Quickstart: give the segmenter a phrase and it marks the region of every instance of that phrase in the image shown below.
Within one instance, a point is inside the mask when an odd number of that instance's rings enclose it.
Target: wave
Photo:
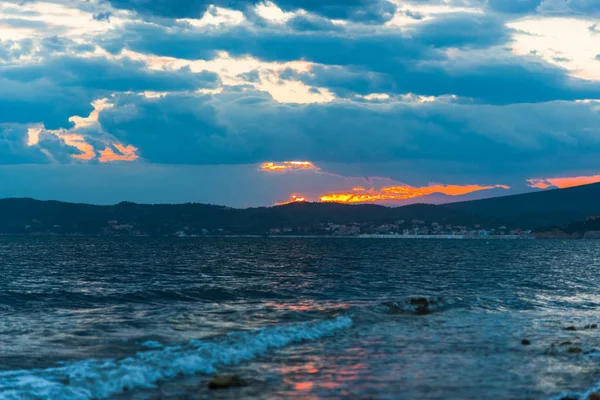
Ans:
[[[571,393],[573,392],[564,392],[556,396],[552,397],[547,400],[562,400],[566,399],[573,400],[590,400],[598,398],[594,396],[596,393],[600,393],[600,381],[597,386],[585,392]]]
[[[8,291],[0,293],[0,305],[11,309],[20,310],[43,305],[45,309],[49,307],[68,308],[85,308],[91,305],[106,305],[139,303],[140,304],[166,304],[175,302],[232,301],[248,299],[262,300],[267,299],[287,299],[291,297],[276,292],[252,290],[248,289],[237,290],[194,288],[190,288],[182,290],[165,290],[153,289],[141,291],[125,292],[87,293],[60,290],[44,292],[15,292]]]
[[[99,360],[86,360],[64,364],[52,368],[32,370],[21,370],[0,372],[0,400],[40,399],[54,399],[81,400],[106,398],[131,389],[153,388],[158,381],[183,375],[204,374],[214,374],[219,366],[233,365],[256,358],[270,351],[303,341],[313,340],[332,335],[338,331],[351,327],[353,322],[350,316],[339,316],[333,319],[296,325],[266,328],[245,332],[231,333],[217,341],[207,341],[193,340],[182,346],[168,346],[138,353],[132,357],[120,360],[109,359]]]

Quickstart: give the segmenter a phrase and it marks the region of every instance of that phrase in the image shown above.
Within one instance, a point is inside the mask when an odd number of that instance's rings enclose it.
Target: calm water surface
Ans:
[[[583,397],[600,382],[600,330],[583,328],[600,322],[600,241],[479,241],[306,239],[194,239],[4,238],[0,238],[0,399],[202,399],[206,398],[323,399],[552,399],[567,394]],[[250,382],[248,387],[212,393],[205,387],[215,373],[237,374]],[[409,296],[428,296],[441,301],[430,315],[416,315]],[[532,342],[528,347],[520,344],[524,338]],[[576,332],[562,329],[574,325]]]

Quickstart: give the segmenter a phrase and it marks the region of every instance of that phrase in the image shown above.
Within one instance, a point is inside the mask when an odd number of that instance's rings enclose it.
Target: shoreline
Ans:
[[[256,234],[210,235],[189,235],[183,236],[167,235],[163,236],[155,235],[103,235],[81,234],[53,234],[49,233],[31,234],[12,234],[0,233],[0,237],[69,237],[92,238],[158,238],[181,239],[204,239],[227,238],[253,238],[276,239],[380,239],[411,240],[533,240],[548,239],[552,240],[554,238],[538,238],[531,236],[526,237],[513,235],[497,236],[473,236],[451,235],[382,235],[376,234],[354,235],[260,235]],[[569,240],[582,240],[572,238]],[[562,238],[555,238],[559,240]]]

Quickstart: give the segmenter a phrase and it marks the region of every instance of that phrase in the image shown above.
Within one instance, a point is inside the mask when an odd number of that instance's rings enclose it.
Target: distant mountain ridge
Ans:
[[[483,228],[492,228],[502,225],[512,228],[534,229],[549,226],[562,226],[574,221],[581,221],[592,215],[600,215],[600,183],[565,189],[560,189],[439,205],[418,204],[396,207],[369,204],[353,205],[330,203],[294,203],[280,206],[239,209],[222,206],[192,203],[184,204],[138,204],[127,202],[106,206],[13,198],[0,200],[0,234],[15,234],[47,233],[56,234],[100,234],[120,232],[133,232],[150,235],[171,235],[177,232],[247,234],[263,234],[273,228],[293,228],[303,232],[310,232],[315,227],[327,224],[359,224],[374,228],[380,225],[420,219],[428,224],[435,222],[445,225],[479,225]]]

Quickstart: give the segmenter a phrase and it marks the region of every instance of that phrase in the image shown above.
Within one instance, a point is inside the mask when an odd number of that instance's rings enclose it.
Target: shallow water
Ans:
[[[485,241],[316,239],[187,239],[3,238],[0,246],[0,399],[154,399],[255,398],[482,399],[551,399],[568,393],[582,397],[600,382],[600,329],[582,329],[600,321],[600,241]],[[246,388],[210,393],[206,384],[215,373],[237,374],[250,382]],[[418,315],[408,299],[413,295],[442,300],[428,315]],[[532,341],[528,347],[521,344],[523,338]],[[562,329],[574,325],[576,332]]]

